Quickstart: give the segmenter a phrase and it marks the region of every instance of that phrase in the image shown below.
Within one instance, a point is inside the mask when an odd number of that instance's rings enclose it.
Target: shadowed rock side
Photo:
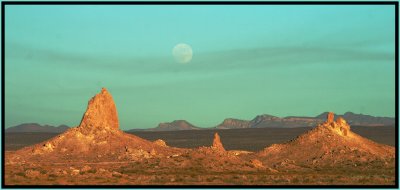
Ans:
[[[338,165],[342,166],[348,164],[357,165],[357,163],[364,163],[379,162],[382,164],[386,164],[394,159],[395,155],[395,148],[390,146],[379,144],[353,133],[350,129],[350,127],[344,119],[340,117],[334,122],[334,114],[330,112],[327,116],[327,121],[306,133],[287,143],[281,144],[275,144],[258,153],[259,156],[262,157],[264,162],[274,166],[295,165],[306,166],[329,166]]]
[[[115,105],[111,95],[104,87],[100,93],[95,96],[89,101],[87,109],[79,126],[68,130],[64,133],[45,142],[25,148],[15,152],[12,161],[18,161],[23,159],[27,159],[40,161],[45,160],[52,159],[60,161],[73,160],[80,161],[105,161],[110,160],[114,161],[129,160],[138,160],[149,157],[164,156],[180,152],[184,149],[174,148],[170,148],[158,141],[154,143],[130,134],[125,133],[119,129],[118,117]]]

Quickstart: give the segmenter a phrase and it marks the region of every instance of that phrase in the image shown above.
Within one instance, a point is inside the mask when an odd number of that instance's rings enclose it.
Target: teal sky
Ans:
[[[101,87],[106,87],[112,94],[116,103],[122,129],[155,127],[161,122],[168,122],[178,119],[184,119],[199,127],[213,127],[226,118],[251,119],[260,114],[269,114],[279,116],[314,116],[326,111],[333,111],[340,114],[349,111],[377,116],[395,116],[395,41],[395,7],[388,5],[360,5],[318,6],[314,5],[214,6],[149,6],[143,5],[121,6],[37,5],[33,6],[5,5],[5,127],[30,122],[54,125],[66,124],[70,126],[78,125],[90,98],[100,91]],[[193,49],[193,60],[187,64],[176,63],[172,55],[172,48],[179,43],[188,43]]]

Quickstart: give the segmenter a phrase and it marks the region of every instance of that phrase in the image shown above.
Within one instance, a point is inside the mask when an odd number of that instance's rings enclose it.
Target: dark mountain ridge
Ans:
[[[185,120],[175,120],[171,122],[166,122],[160,123],[157,127],[145,129],[131,129],[126,131],[132,132],[137,131],[170,131],[191,130],[214,129],[230,129],[253,128],[285,128],[308,127],[313,127],[324,122],[329,112],[324,112],[314,117],[298,116],[277,117],[272,115],[264,114],[256,116],[253,120],[245,120],[232,118],[228,118],[218,125],[210,128],[202,128],[194,125]],[[335,114],[334,116],[344,118],[350,125],[357,126],[394,126],[395,122],[395,118],[389,117],[378,117],[350,112],[347,112],[342,115]],[[46,125],[40,125],[36,123],[26,123],[8,128],[7,128],[5,132],[37,132],[60,133],[65,131],[70,128],[64,124],[57,127]]]
[[[194,126],[194,125],[190,123],[185,120],[175,120],[171,122],[167,122],[161,123],[156,127],[155,128],[143,129],[134,129],[128,130],[128,132],[139,131],[170,131],[189,130],[198,130],[202,129],[202,128]]]
[[[7,133],[12,132],[35,132],[54,133],[61,133],[69,129],[69,128],[71,128],[66,125],[60,125],[56,127],[55,126],[45,125],[42,126],[42,125],[35,123],[26,123],[22,124],[8,128],[4,131]]]

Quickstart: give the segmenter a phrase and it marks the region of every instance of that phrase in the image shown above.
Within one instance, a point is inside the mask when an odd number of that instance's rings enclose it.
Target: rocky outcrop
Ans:
[[[346,121],[341,117],[339,117],[336,121],[336,122],[339,127],[341,133],[342,131],[342,135],[347,136],[347,134],[350,130],[350,125],[348,125]]]
[[[335,123],[334,119],[335,115],[335,114],[331,112],[329,112],[327,116],[327,119],[325,123],[323,124],[322,125],[326,127],[330,127],[332,130],[338,134],[345,136],[347,136],[347,135],[350,130],[350,125],[347,124],[346,119],[345,121],[342,117],[338,117],[338,118]]]
[[[327,121],[325,122],[329,123],[332,123],[334,120],[334,113],[333,112],[329,112],[327,116]]]
[[[157,139],[157,140],[153,142],[158,145],[163,147],[167,147],[167,145],[165,141],[161,139]]]
[[[256,159],[251,159],[250,162],[255,168],[265,168],[263,165],[263,164],[260,160]]]
[[[288,159],[293,161],[292,165],[297,165],[330,166],[334,166],[335,164],[344,165],[351,163],[358,162],[360,163],[374,160],[378,163],[384,163],[393,159],[394,159],[394,147],[389,146],[376,143],[368,139],[362,137],[350,130],[350,126],[343,117],[338,117],[335,122],[334,113],[328,113],[326,116],[326,121],[313,129],[286,143],[280,144],[275,144],[265,148],[265,149],[258,154],[265,158],[264,163],[273,163],[272,166],[283,165],[279,163],[283,160]]]
[[[211,148],[214,150],[223,152],[224,150],[225,152],[225,149],[222,144],[220,138],[220,137],[217,132],[216,134],[215,132],[214,136],[213,143]]]
[[[119,129],[119,124],[116,106],[110,93],[104,88],[102,88],[100,93],[95,95],[89,102],[86,110],[79,126],[80,129],[85,129],[85,131],[96,129]]]
[[[118,117],[116,107],[111,95],[104,87],[100,93],[95,95],[90,101],[79,126],[72,128],[61,134],[45,142],[21,149],[16,151],[16,155],[24,155],[25,158],[36,159],[41,161],[49,159],[62,160],[73,160],[77,161],[82,160],[98,161],[115,160],[139,160],[144,158],[155,157],[159,155],[172,155],[181,152],[182,149],[167,147],[163,141],[159,141],[154,143],[130,134],[125,133],[119,129]]]

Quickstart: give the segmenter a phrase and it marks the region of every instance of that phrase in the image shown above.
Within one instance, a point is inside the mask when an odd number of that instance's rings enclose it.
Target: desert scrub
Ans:
[[[305,183],[306,184],[311,182],[310,178],[309,177],[305,177],[307,178],[304,178],[303,183]]]
[[[207,177],[206,180],[208,182],[212,182],[218,178],[214,176],[209,176],[211,177]]]
[[[85,172],[87,173],[91,173],[92,174],[96,173],[96,170],[95,169],[91,169]]]
[[[41,174],[47,174],[47,170],[40,168],[39,170]]]
[[[23,172],[19,172],[14,175],[18,176],[25,177],[25,173]]]
[[[295,177],[291,180],[292,185],[293,184],[298,184],[300,182],[299,178]]]

